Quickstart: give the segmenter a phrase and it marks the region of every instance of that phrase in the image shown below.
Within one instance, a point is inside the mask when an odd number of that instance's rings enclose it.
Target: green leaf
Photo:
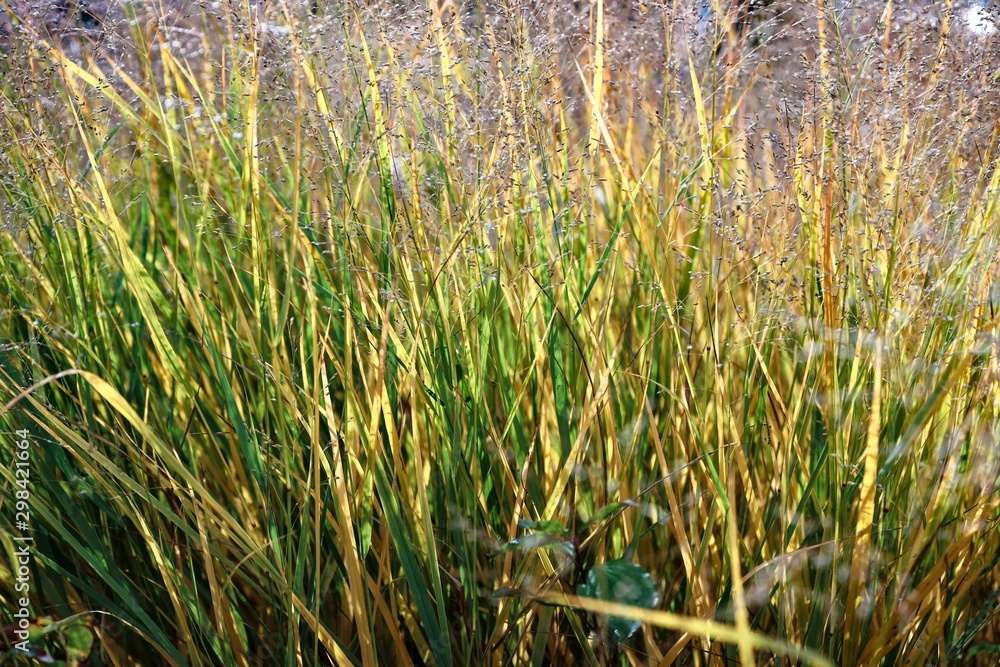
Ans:
[[[62,621],[58,621],[45,617],[31,619],[27,627],[28,650],[22,654],[44,664],[61,665],[68,667],[77,667],[87,662],[92,654],[95,639],[88,617],[75,617]],[[12,624],[4,629],[0,635],[0,656],[19,653],[12,648],[17,640],[18,624]]]
[[[596,566],[588,571],[585,581],[578,587],[577,594],[582,597],[588,597],[610,602],[652,609],[659,603],[659,595],[652,577],[640,566],[625,560],[619,559]],[[602,617],[600,621],[603,638],[616,644],[623,642],[632,636],[641,626],[641,622],[619,617]]]
[[[93,632],[89,626],[83,622],[77,622],[62,629],[61,636],[66,655],[67,661],[83,661],[89,658],[93,650],[94,638]]]
[[[522,519],[518,523],[519,527],[525,530],[529,530],[559,536],[566,536],[569,531],[561,524],[554,520],[531,521]]]
[[[434,611],[434,607],[425,577],[422,573],[411,545],[413,541],[410,535],[407,523],[399,504],[397,495],[389,482],[384,465],[379,461],[376,466],[375,475],[375,483],[388,527],[421,622],[425,630],[428,643],[438,665],[442,667],[452,667],[452,660],[449,628],[441,626]]]
[[[565,539],[570,533],[560,522],[552,520],[533,521],[521,519],[518,523],[520,528],[527,531],[535,531],[509,541],[493,554],[494,556],[514,551],[544,548],[561,552],[574,559],[576,555],[576,547],[573,542]]]
[[[976,636],[1000,610],[1000,589],[996,589],[991,595],[987,601],[969,623],[965,630],[948,652],[948,660],[958,661],[967,647],[974,640]]]
[[[496,553],[501,554],[518,550],[526,550],[540,548],[544,548],[562,552],[573,558],[576,554],[576,549],[573,542],[560,539],[558,536],[542,532],[537,533],[531,533],[515,539],[503,545]]]

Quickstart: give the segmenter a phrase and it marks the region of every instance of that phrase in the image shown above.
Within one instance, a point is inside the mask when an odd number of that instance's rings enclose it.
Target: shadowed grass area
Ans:
[[[843,15],[820,4],[806,11],[796,53],[786,54],[788,19],[775,9],[759,24],[721,6],[694,22],[648,2],[623,18],[597,0],[588,8],[431,4],[430,8],[275,2],[213,5],[152,22],[128,9],[115,39],[60,38],[24,17],[0,65],[0,392],[3,464],[0,486],[0,621],[11,624],[17,604],[15,441],[30,440],[31,608],[33,616],[90,619],[97,642],[90,664],[249,665],[768,664],[925,665],[996,657],[1000,598],[997,255],[1000,232],[995,63],[946,19],[927,29],[893,23],[893,5],[871,7],[850,35]],[[659,30],[659,55],[628,58],[628,20]]]

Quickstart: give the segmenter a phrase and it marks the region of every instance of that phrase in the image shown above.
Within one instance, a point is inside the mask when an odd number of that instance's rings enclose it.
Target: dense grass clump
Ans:
[[[155,10],[128,4],[73,31],[12,5],[0,63],[0,453],[0,623],[12,624],[17,603],[15,432],[31,443],[31,615],[91,629],[91,664],[252,665],[764,664],[919,665],[995,659],[1000,636],[998,264],[1000,179],[995,46],[965,30],[950,2],[938,17],[910,5],[730,4],[584,3],[316,3],[274,0]]]

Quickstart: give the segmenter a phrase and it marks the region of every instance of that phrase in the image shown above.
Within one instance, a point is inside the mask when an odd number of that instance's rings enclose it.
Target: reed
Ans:
[[[0,68],[0,415],[4,464],[0,485],[0,609],[16,609],[14,430],[32,434],[33,610],[36,617],[82,619],[95,641],[89,664],[251,665],[762,664],[922,665],[994,658],[1000,639],[997,287],[1000,220],[993,46],[958,31],[955,20],[901,22],[898,3],[839,14],[827,3],[763,9],[758,21],[720,2],[700,20],[683,20],[683,4],[553,3],[315,3],[213,3],[153,19],[136,4],[104,38],[60,35],[17,9]],[[601,566],[623,559],[650,575],[658,605],[648,610],[620,591],[599,600]]]

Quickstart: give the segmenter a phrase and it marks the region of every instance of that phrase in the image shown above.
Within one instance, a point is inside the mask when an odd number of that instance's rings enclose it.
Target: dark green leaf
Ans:
[[[652,577],[639,565],[619,559],[596,566],[588,571],[585,581],[577,589],[578,595],[606,601],[652,609],[659,603],[659,595]],[[600,617],[604,639],[617,644],[625,641],[639,629],[641,622],[619,617]]]

